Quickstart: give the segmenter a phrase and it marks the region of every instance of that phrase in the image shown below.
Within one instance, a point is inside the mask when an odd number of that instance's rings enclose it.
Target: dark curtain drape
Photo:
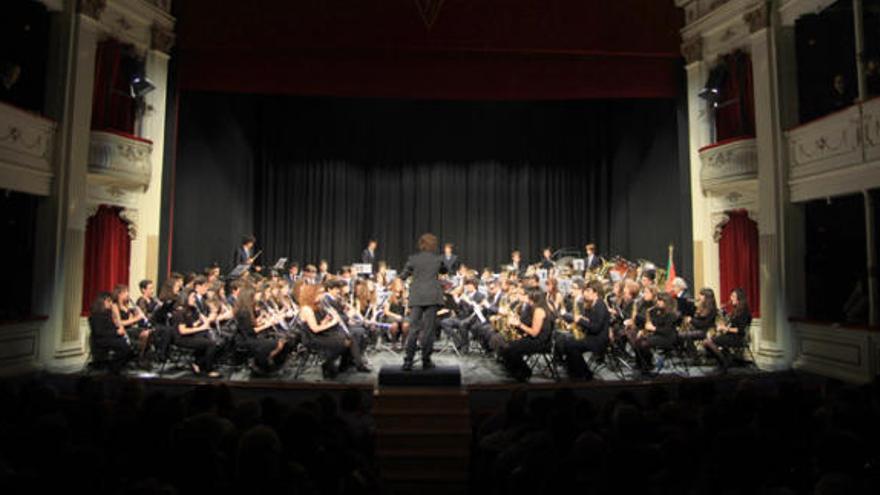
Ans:
[[[464,262],[476,267],[493,266],[508,260],[511,248],[521,249],[526,259],[537,259],[543,246],[582,248],[587,241],[598,242],[601,251],[664,261],[669,242],[682,245],[680,183],[675,102],[663,100],[540,102],[454,102],[252,96],[185,92],[180,101],[180,127],[174,196],[172,268],[179,271],[199,268],[216,261],[227,267],[240,235],[253,232],[266,265],[283,256],[305,263],[327,257],[333,269],[356,259],[370,237],[379,240],[379,258],[398,268],[415,246],[416,236],[428,230],[457,245]]]
[[[121,208],[105,205],[101,205],[95,215],[88,219],[86,233],[85,258],[85,264],[83,276],[83,289],[82,310],[83,314],[88,314],[91,303],[100,291],[110,291],[118,284],[129,284],[130,251],[131,241],[127,224],[119,215]]]
[[[722,100],[715,112],[716,135],[716,141],[745,136],[754,136],[755,129],[754,118],[754,98],[753,77],[750,56],[746,52],[738,51],[724,56],[722,62],[726,66],[727,76],[720,91]]]
[[[758,231],[756,222],[750,219],[745,211],[728,211],[729,220],[723,227],[719,244],[720,284],[721,284],[720,303],[726,304],[731,291],[736,288],[742,288],[746,293],[753,316],[760,316],[760,290],[758,255],[759,251],[758,242]]]
[[[92,129],[101,130],[114,130],[131,134],[134,130],[134,101],[131,97],[129,86],[133,71],[136,63],[128,53],[130,48],[113,39],[109,39],[99,43],[96,55],[96,64],[93,97],[92,124]]]

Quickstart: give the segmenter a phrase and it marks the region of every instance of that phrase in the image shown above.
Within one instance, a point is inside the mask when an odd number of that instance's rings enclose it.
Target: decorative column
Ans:
[[[783,140],[779,118],[778,90],[775,61],[774,33],[770,27],[770,13],[766,3],[762,3],[758,8],[745,14],[744,19],[750,28],[750,40],[752,59],[755,107],[763,110],[756,113],[756,142],[758,162],[758,210],[761,324],[757,356],[760,365],[766,369],[779,369],[788,368],[792,357],[787,305],[785,298],[785,276],[783,257],[785,242],[783,218],[783,208],[787,201],[787,183],[783,159]]]
[[[99,29],[98,20],[106,5],[105,0],[78,0],[75,12],[70,12],[72,27],[66,74],[64,80],[66,90],[63,100],[65,104],[59,125],[59,145],[57,149],[57,187],[58,227],[61,234],[59,256],[56,261],[53,307],[47,327],[49,333],[55,333],[48,339],[52,348],[50,368],[65,368],[78,365],[84,353],[83,336],[80,330],[83,275],[85,232],[87,216],[87,170],[96,51]]]
[[[702,147],[711,143],[711,122],[705,103],[698,95],[708,76],[709,69],[703,58],[703,39],[698,37],[684,42],[682,46],[682,53],[686,62],[690,164],[694,266],[693,271],[694,277],[693,284],[695,288],[713,285],[717,286],[718,278],[718,256],[716,247],[713,241],[713,230],[709,216],[709,199],[704,195],[700,179],[701,173],[701,162],[698,151]]]

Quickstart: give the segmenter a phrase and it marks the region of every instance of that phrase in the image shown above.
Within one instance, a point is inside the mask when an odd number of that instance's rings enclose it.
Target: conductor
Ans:
[[[422,369],[430,369],[435,366],[431,360],[435,330],[436,313],[444,303],[443,289],[437,275],[446,272],[441,257],[436,252],[438,245],[438,240],[436,236],[430,233],[425,233],[418,239],[418,246],[419,252],[410,256],[401,275],[404,280],[412,276],[409,294],[409,303],[411,310],[411,329],[407,337],[405,357],[402,369],[407,372],[413,370],[413,361],[418,340],[422,350]]]

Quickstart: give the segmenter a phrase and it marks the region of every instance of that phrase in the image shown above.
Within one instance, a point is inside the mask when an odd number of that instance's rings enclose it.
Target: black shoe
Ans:
[[[331,362],[325,362],[322,366],[322,375],[324,379],[334,379],[338,376],[338,371],[335,365]]]
[[[404,371],[408,372],[413,370],[413,361],[410,359],[406,359],[403,364],[401,369]]]
[[[422,360],[422,369],[425,370],[436,368],[436,366],[433,361],[429,358]]]

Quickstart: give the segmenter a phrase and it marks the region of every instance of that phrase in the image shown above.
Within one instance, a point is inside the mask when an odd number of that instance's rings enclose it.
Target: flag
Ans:
[[[666,267],[667,277],[665,286],[665,290],[668,294],[673,292],[673,282],[676,277],[676,273],[673,258],[673,247],[671,244],[669,247],[668,256],[667,269]]]

